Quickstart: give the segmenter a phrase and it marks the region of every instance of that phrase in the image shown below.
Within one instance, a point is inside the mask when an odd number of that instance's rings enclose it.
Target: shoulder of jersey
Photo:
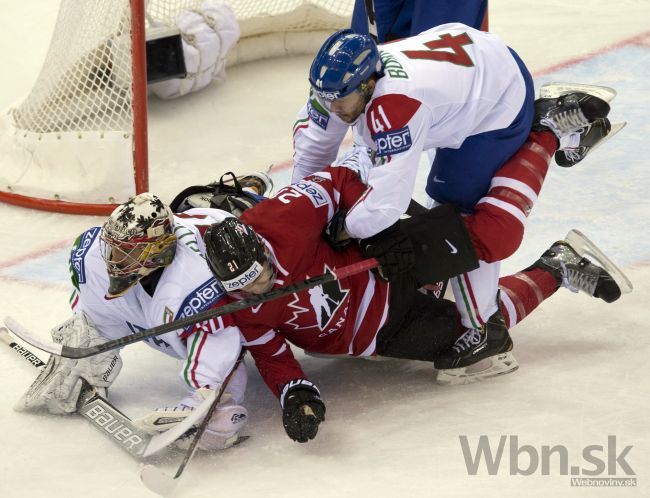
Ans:
[[[378,157],[385,156],[402,152],[409,149],[412,144],[408,123],[420,107],[422,102],[402,94],[386,94],[373,99],[366,114],[367,125],[373,140],[376,144]]]

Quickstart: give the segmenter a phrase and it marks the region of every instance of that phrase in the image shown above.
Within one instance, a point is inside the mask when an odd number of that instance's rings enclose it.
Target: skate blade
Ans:
[[[394,358],[379,356],[378,355],[372,356],[354,356],[346,354],[328,354],[305,351],[303,352],[307,355],[316,358],[332,360],[333,359],[348,359],[363,360],[380,362],[393,360]]]
[[[572,228],[568,233],[564,239],[580,256],[585,257],[597,263],[610,274],[619,287],[622,294],[630,293],[633,289],[632,283],[620,269],[592,242],[582,233],[578,230]]]
[[[610,123],[611,128],[609,133],[590,148],[585,156],[586,158],[590,154],[596,149],[601,146],[622,130],[628,123],[624,121],[625,122]]]
[[[617,94],[616,90],[609,87],[585,84],[562,82],[552,82],[544,84],[540,88],[540,98],[556,98],[564,94],[576,92],[586,93],[597,97],[609,103],[614,99]]]
[[[514,372],[519,366],[514,356],[511,352],[505,352],[484,359],[472,365],[465,367],[453,369],[437,370],[436,383],[443,385],[462,385],[484,380],[489,378]]]

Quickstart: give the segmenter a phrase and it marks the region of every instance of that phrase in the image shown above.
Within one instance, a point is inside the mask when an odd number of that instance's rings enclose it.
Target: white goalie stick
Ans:
[[[200,425],[197,428],[190,445],[186,451],[185,455],[174,476],[170,476],[154,465],[147,465],[143,466],[140,472],[140,478],[144,485],[150,490],[162,496],[167,496],[172,493],[180,479],[187,465],[197,450],[199,443],[220,400],[234,373],[244,358],[245,350],[242,349],[238,358],[228,374],[222,383],[218,393],[214,395],[208,411]]]
[[[380,263],[374,258],[370,258],[333,270],[333,271],[257,295],[246,298],[215,308],[211,308],[185,318],[140,331],[131,335],[108,341],[99,345],[88,347],[71,347],[43,339],[31,332],[11,317],[5,317],[4,322],[7,328],[16,336],[39,349],[55,355],[70,358],[84,358],[170,332],[182,329],[210,319],[244,309],[329,282],[345,278],[377,267]]]
[[[166,447],[175,441],[201,420],[210,409],[218,394],[214,391],[182,422],[167,431],[153,436],[136,427],[129,418],[99,394],[87,383],[83,388],[77,413],[90,422],[93,427],[110,439],[121,448],[136,458],[145,458],[152,455]],[[45,363],[28,349],[20,345],[13,340],[6,328],[0,326],[0,341],[4,343],[15,352],[35,367],[41,368],[47,365]]]

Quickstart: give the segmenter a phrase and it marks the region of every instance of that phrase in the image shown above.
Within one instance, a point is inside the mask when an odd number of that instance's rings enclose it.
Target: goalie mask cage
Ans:
[[[40,73],[32,89],[25,99],[0,115],[0,201],[21,206],[67,213],[105,215],[132,196],[148,189],[147,138],[147,101],[145,44],[147,27],[172,26],[179,12],[199,7],[202,1],[191,0],[61,0],[58,16],[48,51]],[[349,26],[354,0],[230,0],[241,30],[240,40],[228,56],[228,65],[274,56],[315,53],[328,34],[337,29]]]

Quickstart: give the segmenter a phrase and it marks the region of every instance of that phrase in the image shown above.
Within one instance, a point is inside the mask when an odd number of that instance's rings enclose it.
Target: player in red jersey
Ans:
[[[362,180],[366,177],[368,160],[365,150],[357,150],[344,160],[280,190],[275,196],[244,212],[240,220],[230,219],[211,227],[205,235],[207,258],[212,270],[234,299],[246,294],[258,294],[364,260],[364,253],[379,257],[384,273],[392,276],[388,282],[371,270],[278,299],[235,313],[234,318],[264,380],[280,401],[285,429],[292,439],[303,442],[314,437],[326,411],[317,387],[308,379],[287,344],[292,343],[308,352],[356,356],[383,356],[436,362],[440,352],[451,347],[462,332],[455,304],[417,292],[418,287],[432,278],[455,275],[476,265],[478,257],[487,257],[477,234],[500,223],[501,233],[516,236],[518,219],[497,218],[488,210],[489,204],[472,215],[462,218],[449,208],[441,206],[422,215],[398,222],[386,235],[366,240],[336,252],[320,235],[337,211],[349,208],[366,195],[368,187]],[[621,290],[609,272],[583,258],[566,242],[557,242],[533,265],[520,273],[500,279],[502,318],[493,324],[496,334],[507,336],[506,327],[518,322],[561,286],[575,287],[609,302],[619,298]],[[495,350],[486,369],[476,376],[460,371],[448,372],[447,381],[465,382],[514,370],[517,364],[508,361],[508,355]],[[417,237],[421,218],[428,228],[433,222],[438,230],[427,230],[425,244]],[[503,190],[489,194],[517,206],[520,199],[510,199]],[[545,168],[550,160],[551,151],[544,156]]]

